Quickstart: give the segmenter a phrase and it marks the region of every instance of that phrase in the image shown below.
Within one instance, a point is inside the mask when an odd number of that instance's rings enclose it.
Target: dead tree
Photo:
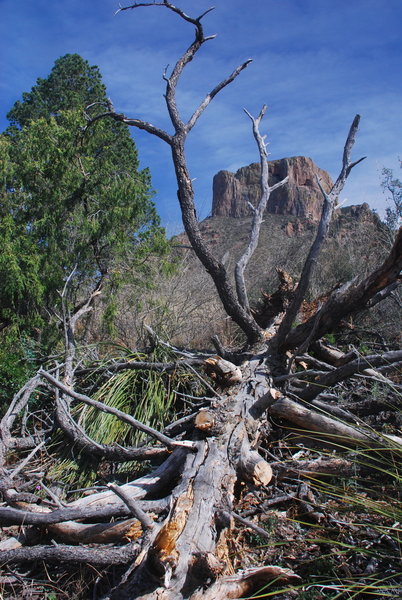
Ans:
[[[341,172],[330,192],[323,192],[323,210],[318,230],[287,311],[274,315],[266,328],[259,326],[250,306],[244,274],[256,246],[262,219],[270,194],[276,186],[269,187],[267,150],[259,128],[266,109],[265,105],[257,118],[249,114],[261,161],[261,200],[254,209],[249,242],[232,275],[213,254],[201,234],[196,215],[192,182],[187,166],[184,141],[209,103],[251,63],[248,59],[208,93],[187,121],[183,120],[176,102],[176,88],[181,75],[201,47],[215,36],[205,36],[202,21],[209,11],[194,19],[166,0],[159,2],[139,2],[119,9],[123,11],[146,7],[159,7],[173,12],[195,28],[195,38],[169,73],[164,73],[166,104],[174,132],[167,132],[147,122],[120,114],[109,101],[104,113],[87,122],[91,128],[98,119],[111,118],[156,135],[170,146],[178,187],[178,196],[184,227],[193,250],[213,280],[227,314],[244,333],[246,342],[242,348],[226,350],[218,339],[214,342],[219,355],[177,351],[177,361],[170,363],[135,362],[113,363],[104,368],[110,373],[129,369],[169,371],[183,364],[194,370],[202,366],[216,381],[208,405],[160,432],[123,413],[74,390],[77,378],[93,367],[76,364],[74,338],[77,318],[90,309],[98,289],[83,302],[78,315],[63,314],[66,344],[65,360],[52,370],[42,368],[15,397],[0,424],[2,467],[1,489],[6,506],[0,507],[0,520],[3,527],[25,524],[25,531],[0,543],[0,562],[9,565],[39,560],[59,564],[90,563],[100,566],[123,564],[126,572],[107,596],[111,599],[188,600],[242,598],[274,581],[296,582],[300,579],[293,571],[272,564],[232,573],[229,566],[228,536],[234,518],[251,527],[255,526],[234,512],[238,481],[262,490],[272,481],[272,467],[258,450],[262,439],[269,434],[266,425],[268,415],[285,419],[306,430],[311,429],[349,444],[401,452],[398,442],[339,420],[318,397],[319,391],[368,368],[401,363],[401,351],[391,352],[361,360],[354,353],[335,365],[340,356],[313,359],[308,353],[311,346],[350,315],[365,309],[399,283],[402,264],[402,228],[387,258],[365,280],[354,280],[332,292],[309,320],[297,327],[293,326],[309,286],[313,270],[340,193],[353,167],[361,160],[352,161],[351,156],[360,116],[354,118],[345,144]],[[44,385],[54,393],[56,423],[70,443],[84,451],[113,461],[156,460],[160,463],[148,474],[119,487],[114,484],[66,504],[56,501],[38,504],[35,496],[21,492],[15,483],[17,470],[22,473],[24,466],[7,467],[8,451],[33,447],[27,461],[46,444],[46,432],[15,434],[16,416],[28,405],[33,390]],[[114,415],[136,429],[147,433],[151,441],[147,447],[126,448],[102,445],[89,437],[72,416],[71,406],[78,401]],[[43,528],[50,532],[56,545],[42,545],[40,538],[33,542],[29,530]],[[291,370],[296,360],[311,360],[313,380]],[[299,401],[287,397],[290,381],[297,379]],[[338,467],[336,461],[330,462],[329,473]],[[347,468],[347,463],[339,461],[340,468]]]

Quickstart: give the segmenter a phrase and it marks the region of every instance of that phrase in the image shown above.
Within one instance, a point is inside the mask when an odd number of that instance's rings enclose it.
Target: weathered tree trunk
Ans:
[[[134,572],[112,595],[112,599],[138,598],[144,599],[177,600],[187,598],[208,580],[214,580],[228,571],[226,538],[231,524],[225,514],[233,512],[234,487],[239,475],[257,485],[267,484],[271,476],[271,467],[249,446],[257,439],[259,423],[252,410],[259,412],[258,405],[270,392],[269,379],[266,368],[261,367],[259,358],[249,362],[245,368],[244,381],[213,402],[214,425],[202,435],[200,431],[195,453],[189,449],[186,459],[181,480],[173,492],[169,514],[162,526],[153,533],[148,549]]]

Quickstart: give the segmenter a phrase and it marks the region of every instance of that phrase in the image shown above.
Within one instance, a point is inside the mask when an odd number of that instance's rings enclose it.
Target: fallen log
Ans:
[[[326,388],[331,386],[350,377],[356,373],[360,373],[369,368],[385,365],[389,365],[402,359],[402,350],[386,352],[380,355],[361,356],[333,370],[318,376],[315,381],[302,390],[299,395],[303,400],[312,400],[322,391]]]
[[[325,438],[336,444],[355,445],[372,448],[394,450],[398,450],[398,445],[396,441],[389,436],[383,435],[375,435],[374,432],[364,431],[318,413],[307,408],[293,401],[283,397],[275,402],[269,409],[269,414],[274,417],[284,419],[296,425],[304,430],[304,432],[318,432]]]
[[[91,564],[95,566],[106,567],[114,565],[126,564],[134,560],[140,551],[140,544],[133,542],[124,546],[115,547],[111,546],[98,548],[94,547],[89,548],[63,545],[36,546],[3,551],[0,555],[0,564],[13,563],[23,563],[41,560],[50,563],[58,564],[62,563],[69,564],[81,564],[79,563]]]
[[[46,507],[39,505],[35,505],[23,503],[18,503],[19,508],[7,507],[0,507],[0,521],[3,526],[18,525],[24,525],[49,526],[69,521],[76,520],[93,519],[102,520],[130,515],[130,509],[125,505],[112,504],[103,507],[98,505],[78,507],[70,506],[52,511]],[[147,503],[143,501],[140,505],[142,509],[146,508],[152,512],[159,512],[167,508],[168,500],[161,500]]]
[[[161,526],[155,527],[134,571],[111,593],[110,600],[120,600],[135,597],[141,599],[177,600],[181,598],[187,598],[208,579],[215,580],[218,574],[223,575],[228,567],[226,540],[231,521],[225,514],[233,513],[234,487],[239,477],[259,485],[269,481],[271,474],[270,466],[252,447],[251,441],[258,438],[259,424],[254,417],[260,411],[255,409],[267,395],[272,400],[270,378],[258,358],[242,366],[243,381],[240,387],[214,400],[213,414],[214,420],[214,436],[210,436],[210,431],[198,428],[200,439],[196,444],[196,452],[187,454],[180,482],[171,494],[171,510]],[[223,563],[219,557],[225,557]]]

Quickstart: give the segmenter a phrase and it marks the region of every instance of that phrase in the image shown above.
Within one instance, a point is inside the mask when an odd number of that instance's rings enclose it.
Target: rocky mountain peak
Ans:
[[[326,191],[330,190],[333,184],[329,174],[320,168],[309,157],[297,156],[269,162],[270,180],[270,186],[289,175],[289,182],[273,192],[270,197],[267,212],[275,214],[297,216],[310,221],[318,221],[320,217],[322,204],[322,194],[317,183],[317,176],[321,179],[321,184]],[[251,216],[252,212],[249,203],[255,207],[260,198],[260,163],[254,163],[248,166],[240,168],[236,173],[221,171],[214,176],[213,189],[212,216],[241,217]]]

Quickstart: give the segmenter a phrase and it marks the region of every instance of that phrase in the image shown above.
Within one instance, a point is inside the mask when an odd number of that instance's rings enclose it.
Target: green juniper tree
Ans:
[[[24,358],[33,338],[40,338],[46,352],[51,351],[54,314],[60,314],[60,292],[70,276],[69,299],[72,312],[84,296],[102,283],[104,298],[112,297],[109,292],[125,278],[146,270],[148,254],[165,252],[167,243],[152,201],[152,191],[149,170],[140,170],[136,147],[125,124],[103,119],[84,133],[87,120],[86,109],[92,117],[103,110],[107,97],[99,70],[76,54],[67,54],[57,60],[47,79],[38,79],[36,85],[17,102],[7,115],[10,125],[0,137],[0,172],[1,176],[0,211],[0,328],[5,356],[9,356],[11,349],[17,352],[16,358]]]
[[[31,318],[41,305],[51,312],[59,302],[59,293],[67,276],[75,269],[72,298],[77,302],[82,289],[106,278],[109,284],[121,279],[124,267],[143,264],[147,252],[164,250],[165,239],[151,198],[152,194],[149,171],[139,171],[137,152],[126,125],[102,120],[84,134],[85,121],[84,108],[90,106],[91,116],[102,110],[102,104],[108,99],[98,68],[91,66],[77,54],[59,57],[48,79],[39,79],[30,92],[23,94],[23,102],[17,102],[8,114],[11,125],[1,137],[2,180],[1,215],[2,242],[0,264],[0,274],[3,282],[0,294],[0,323],[2,327],[26,317]]]

